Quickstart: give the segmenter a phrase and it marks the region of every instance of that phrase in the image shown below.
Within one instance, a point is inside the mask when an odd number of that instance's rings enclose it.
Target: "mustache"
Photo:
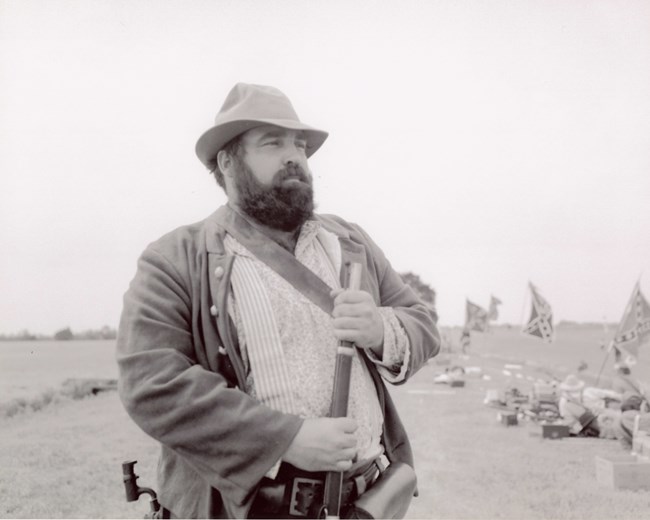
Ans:
[[[279,184],[288,179],[292,178],[296,178],[302,182],[307,183],[311,185],[311,176],[298,164],[290,164],[284,168],[277,171],[273,182],[275,184]]]

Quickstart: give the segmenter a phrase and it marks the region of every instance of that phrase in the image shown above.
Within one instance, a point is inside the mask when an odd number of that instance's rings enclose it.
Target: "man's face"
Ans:
[[[242,135],[240,156],[233,157],[234,174],[233,179],[237,203],[243,211],[257,221],[270,227],[284,231],[295,231],[312,215],[314,208],[312,178],[308,167],[306,155],[306,141],[302,132],[284,129],[270,125],[251,129]]]

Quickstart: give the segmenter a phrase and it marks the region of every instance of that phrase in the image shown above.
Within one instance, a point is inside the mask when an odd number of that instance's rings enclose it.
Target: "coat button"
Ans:
[[[215,267],[214,274],[216,278],[220,278],[223,276],[224,272],[224,270],[222,266]]]
[[[211,315],[216,317],[218,314],[218,310],[216,306],[214,305],[213,304],[210,308],[210,311]]]

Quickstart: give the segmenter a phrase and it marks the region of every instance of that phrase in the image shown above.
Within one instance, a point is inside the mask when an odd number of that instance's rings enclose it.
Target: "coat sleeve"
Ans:
[[[117,343],[120,396],[129,415],[144,431],[183,458],[204,480],[236,503],[243,503],[266,472],[284,454],[303,422],[299,417],[278,412],[258,403],[238,389],[229,387],[225,378],[217,372],[208,369],[198,362],[193,331],[191,282],[164,255],[149,247],[139,259],[137,272],[125,296]]]
[[[433,306],[422,301],[411,288],[392,267],[383,252],[364,230],[354,224],[354,228],[369,253],[377,279],[379,291],[379,305],[392,308],[398,320],[408,336],[410,353],[406,361],[408,365],[404,379],[393,382],[399,384],[403,383],[420,369],[428,360],[439,353],[441,341],[437,324],[438,316]]]

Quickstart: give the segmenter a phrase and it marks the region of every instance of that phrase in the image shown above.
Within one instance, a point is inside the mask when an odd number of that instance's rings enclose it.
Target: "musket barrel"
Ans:
[[[340,341],[337,351],[330,417],[345,417],[347,414],[349,395],[352,360],[354,355],[354,343],[347,341]],[[339,518],[341,500],[343,476],[343,472],[328,472],[326,476],[324,498],[326,518]],[[359,290],[361,283],[362,266],[358,263],[346,264],[347,289]]]

